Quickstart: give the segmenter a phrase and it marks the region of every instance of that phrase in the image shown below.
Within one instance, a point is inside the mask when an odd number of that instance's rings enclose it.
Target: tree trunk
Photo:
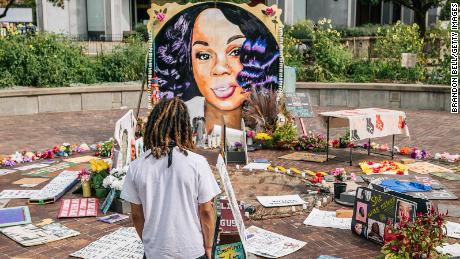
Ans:
[[[419,27],[419,31],[421,39],[422,38],[424,38],[426,30],[426,20],[427,10],[414,10],[414,21]]]

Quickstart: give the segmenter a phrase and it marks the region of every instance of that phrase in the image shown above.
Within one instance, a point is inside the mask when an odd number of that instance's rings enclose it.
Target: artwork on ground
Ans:
[[[265,207],[279,207],[288,206],[301,205],[306,203],[298,194],[296,195],[292,195],[272,196],[256,196],[257,200]]]
[[[349,218],[337,218],[336,216],[336,212],[334,211],[325,211],[314,208],[313,209],[303,223],[306,225],[320,227],[327,227],[341,229],[350,229],[351,223],[351,219]]]
[[[408,164],[407,166],[409,170],[420,174],[439,173],[447,172],[452,173],[453,171],[447,168],[440,166],[427,162],[415,162],[417,163]]]
[[[294,239],[281,235],[259,228],[255,226],[252,226],[247,229],[248,236],[247,237],[247,246],[248,252],[261,256],[269,258],[277,258],[282,257],[297,251],[307,244],[305,242]]]
[[[186,102],[194,102],[189,106],[199,110],[189,112],[195,116],[205,115],[207,132],[210,133],[215,124],[221,125],[221,116],[224,116],[227,125],[232,128],[238,128],[242,117],[242,104],[250,97],[251,91],[266,91],[279,89],[283,82],[283,67],[280,50],[280,45],[282,34],[282,27],[280,16],[282,11],[275,6],[270,9],[260,4],[254,7],[250,7],[246,4],[238,4],[219,2],[200,3],[180,5],[176,3],[168,3],[162,6],[152,4],[152,8],[148,10],[150,16],[149,29],[153,36],[151,42],[148,58],[149,62],[148,85],[150,102],[154,103],[160,98],[178,96]],[[204,105],[196,105],[196,97],[205,97]]]
[[[26,206],[21,206],[19,207],[14,207],[4,208],[0,209],[0,227],[12,226],[17,225],[27,224],[31,223],[31,219],[29,211],[29,208]]]
[[[37,163],[39,164],[33,164],[20,167],[14,168],[17,170],[22,171],[26,171],[32,169],[42,168],[50,166],[47,164],[43,164]]]
[[[245,258],[244,253],[243,246],[241,242],[237,242],[235,243],[228,244],[222,245],[217,245],[216,247],[216,251],[215,258],[222,259],[240,259]]]
[[[71,229],[70,229],[59,223],[51,223],[53,224],[46,225],[40,228],[31,224],[2,228],[0,231],[8,237],[15,241],[24,246],[33,246],[47,243],[79,235],[80,233]]]
[[[55,175],[50,175],[50,174],[67,168],[75,165],[74,163],[66,162],[62,162],[53,166],[48,167],[35,170],[31,171],[32,172],[24,173],[23,175],[39,177],[52,177]]]
[[[351,225],[352,232],[357,235],[382,245],[389,239],[391,234],[388,231],[390,226],[395,227],[404,219],[410,220],[414,220],[417,212],[420,212],[417,207],[417,203],[410,200],[404,199],[408,195],[402,194],[397,196],[392,194],[379,191],[372,189],[362,187],[358,187],[356,194],[356,197]],[[426,199],[425,203],[429,203]]]
[[[288,154],[282,156],[278,158],[284,159],[298,161],[302,161],[317,162],[321,163],[326,161],[327,160],[327,156],[326,155],[312,153],[306,152],[296,152]],[[331,159],[335,158],[335,156],[331,155],[328,156]]]
[[[98,206],[98,198],[79,198],[75,199],[62,199],[60,209],[58,214],[58,218],[69,217],[82,217],[97,216]]]
[[[144,250],[142,242],[135,230],[134,227],[122,227],[117,230],[93,242],[87,246],[69,255],[71,256],[80,258],[95,259],[109,258],[114,259],[124,259],[128,258],[133,259],[142,259],[144,254]]]
[[[0,199],[28,199],[34,194],[38,193],[40,191],[38,190],[2,190],[4,191],[0,192]]]
[[[97,157],[93,156],[79,156],[81,157],[76,157],[65,159],[64,160],[64,161],[72,163],[84,163],[89,162],[89,161],[94,159],[98,159]]]
[[[132,145],[135,145],[135,132],[137,123],[132,110],[130,110],[121,118],[117,121],[115,125],[114,138],[116,141],[118,148],[118,155],[116,160],[113,164],[113,168],[121,168],[127,165],[131,162]]]
[[[12,173],[16,172],[16,170],[6,169],[0,169],[0,176],[6,175]]]
[[[129,216],[121,214],[120,214],[117,213],[106,216],[97,218],[97,220],[103,222],[107,223],[112,224],[116,222],[121,221],[127,219],[129,219]]]
[[[37,192],[31,195],[29,199],[29,203],[47,203],[54,202],[58,199],[74,186],[78,181],[78,171],[62,171],[58,176],[53,179],[45,186]]]

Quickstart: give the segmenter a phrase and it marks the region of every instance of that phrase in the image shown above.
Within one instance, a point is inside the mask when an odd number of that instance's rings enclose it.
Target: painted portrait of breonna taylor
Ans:
[[[270,13],[264,12],[266,6],[249,7],[246,3],[240,5],[222,2],[208,2],[194,4],[180,5],[173,3],[162,6],[153,5],[149,12],[151,19],[150,31],[153,36],[153,55],[152,66],[158,80],[159,88],[159,98],[179,96],[186,102],[194,103],[191,107],[202,111],[190,111],[191,114],[204,114],[208,134],[215,124],[220,125],[223,117],[227,126],[234,128],[240,128],[242,115],[242,108],[244,101],[250,97],[252,91],[278,90],[280,82],[280,61],[279,32],[281,25],[279,18],[281,11],[275,7],[269,8]],[[201,98],[205,102],[196,102],[197,98]]]

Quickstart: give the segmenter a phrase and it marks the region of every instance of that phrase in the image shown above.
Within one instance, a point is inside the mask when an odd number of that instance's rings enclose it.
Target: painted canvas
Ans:
[[[117,121],[115,125],[114,138],[118,145],[119,152],[116,160],[112,168],[121,168],[127,165],[131,162],[131,153],[132,149],[131,145],[135,143],[135,132],[137,124],[132,110],[130,110],[121,118]]]
[[[277,90],[282,86],[283,70],[280,48],[282,29],[280,17],[282,11],[275,6],[269,7],[260,4],[252,8],[246,4],[239,4],[220,2],[206,2],[182,5],[175,3],[168,3],[162,6],[152,4],[152,8],[148,11],[150,18],[149,27],[152,37],[148,58],[149,64],[148,86],[151,91],[150,101],[154,103],[160,98],[178,96],[187,102],[198,96],[204,97],[205,101],[202,111],[191,111],[192,114],[204,114],[207,132],[210,133],[215,124],[221,125],[221,116],[225,117],[226,124],[232,128],[238,128],[242,117],[242,103],[250,97],[252,91],[260,91]]]
[[[12,226],[17,225],[27,224],[31,223],[31,219],[29,211],[29,208],[26,206],[21,206],[19,207],[14,207],[4,208],[0,209],[0,227]]]

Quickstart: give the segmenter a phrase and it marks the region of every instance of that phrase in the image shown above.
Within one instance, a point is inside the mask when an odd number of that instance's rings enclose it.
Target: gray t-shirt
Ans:
[[[124,181],[121,198],[134,204],[142,204],[145,220],[143,232],[143,240],[145,253],[148,258],[197,258],[205,254],[198,208],[198,204],[208,202],[221,192],[206,159],[202,156],[189,151],[187,157],[177,149],[174,147],[172,165],[168,168],[168,156],[157,159],[152,156],[146,156],[151,153],[148,151],[131,163]]]

